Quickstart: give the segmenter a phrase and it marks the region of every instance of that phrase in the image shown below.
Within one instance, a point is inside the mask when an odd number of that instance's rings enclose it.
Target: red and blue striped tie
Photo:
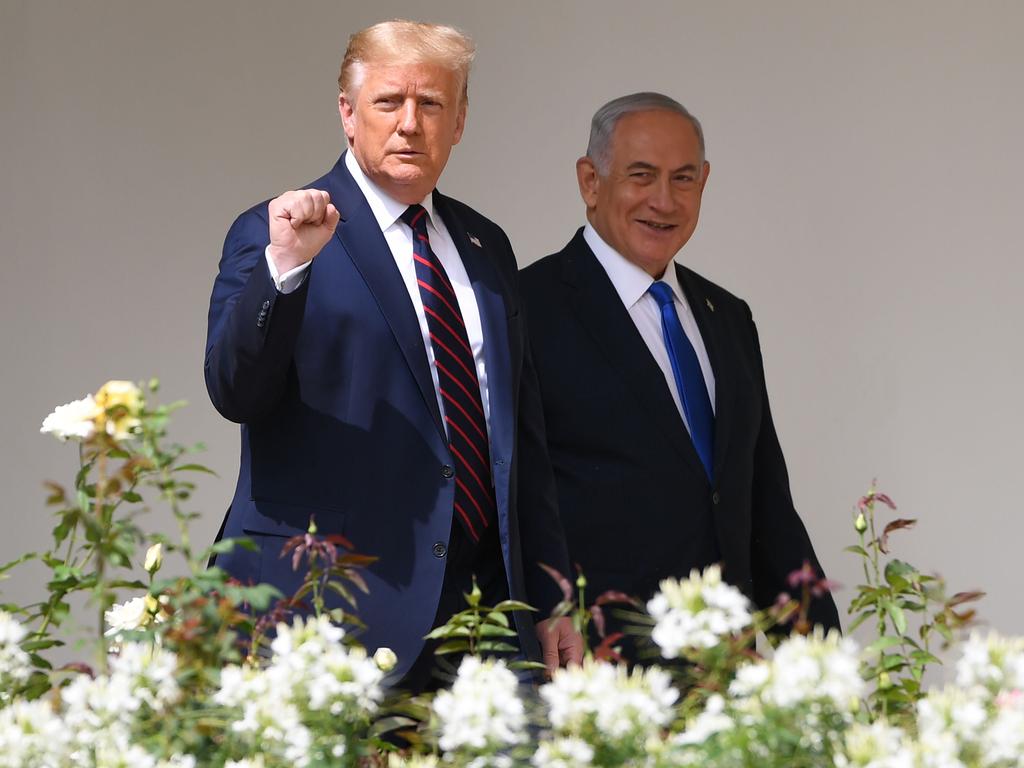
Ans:
[[[451,282],[429,243],[426,211],[421,205],[411,205],[400,218],[412,229],[415,270],[430,337],[451,452],[454,459],[456,481],[454,511],[471,539],[478,543],[482,532],[495,518],[495,502],[490,467],[487,429],[473,355],[462,314]]]

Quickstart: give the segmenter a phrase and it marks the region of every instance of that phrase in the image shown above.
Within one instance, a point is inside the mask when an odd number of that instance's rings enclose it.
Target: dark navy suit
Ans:
[[[228,419],[243,424],[239,481],[223,529],[224,537],[250,536],[261,546],[258,553],[237,549],[217,561],[239,579],[270,582],[291,593],[301,580],[278,555],[285,538],[305,530],[313,514],[320,532],[345,534],[359,552],[380,558],[368,571],[369,595],[359,597],[357,614],[369,626],[362,638],[369,649],[386,645],[398,652],[400,676],[414,662],[435,619],[451,542],[455,463],[448,448],[416,312],[376,219],[341,158],[330,173],[308,186],[326,190],[342,215],[336,233],[313,262],[301,287],[291,294],[278,294],[263,255],[269,240],[266,202],[242,214],[229,230],[211,300],[205,367],[207,387],[214,405]],[[539,393],[521,321],[514,254],[503,230],[471,209],[434,191],[433,204],[451,234],[472,284],[481,315],[490,404],[490,442],[498,520],[498,542],[508,594],[548,610],[559,597],[538,560],[567,572],[565,545],[557,515],[553,482],[545,447]],[[516,615],[521,646],[529,657],[540,653],[530,617]]]
[[[745,591],[760,606],[769,606],[780,592],[789,590],[785,577],[807,560],[821,573],[810,540],[792,502],[785,463],[770,412],[757,333],[747,304],[684,266],[673,265],[699,327],[715,376],[716,398],[712,480],[708,478],[660,370],[602,266],[579,231],[563,250],[524,269],[520,285],[543,402],[550,455],[555,471],[561,515],[572,560],[584,567],[593,597],[611,588],[647,599],[665,576],[686,577],[691,569],[721,561],[725,578]],[[831,595],[814,603],[811,618],[828,626],[838,626],[838,615]]]

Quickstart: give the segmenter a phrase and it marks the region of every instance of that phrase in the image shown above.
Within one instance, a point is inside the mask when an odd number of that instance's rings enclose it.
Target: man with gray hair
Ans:
[[[675,100],[657,93],[639,93],[612,100],[595,113],[587,153],[575,166],[588,221],[563,250],[526,268],[520,275],[530,341],[540,384],[549,447],[571,559],[583,567],[592,597],[612,588],[647,599],[664,577],[686,577],[691,569],[721,563],[724,578],[742,589],[760,607],[771,605],[779,594],[791,588],[787,577],[807,563],[819,577],[821,570],[806,531],[793,506],[785,463],[771,416],[757,334],[748,304],[673,260],[695,230],[709,170],[700,122]],[[809,619],[830,628],[839,625],[835,604],[827,592],[812,602]]]
[[[552,475],[546,452],[536,379],[519,320],[516,263],[508,238],[497,225],[435,187],[464,126],[473,43],[453,27],[391,20],[353,34],[341,66],[338,108],[349,146],[328,174],[297,191],[289,191],[240,215],[227,236],[210,306],[205,375],[212,402],[225,417],[241,424],[242,452],[238,483],[221,534],[253,539],[259,550],[234,549],[217,562],[242,581],[268,582],[292,595],[303,580],[279,554],[287,538],[304,532],[313,516],[320,533],[344,535],[362,553],[379,558],[366,572],[369,594],[360,597],[356,612],[367,627],[360,638],[370,650],[388,645],[399,655],[394,677],[414,691],[431,687],[432,647],[423,636],[462,608],[475,579],[488,605],[509,598],[533,603],[545,618],[561,596],[539,563],[568,572],[566,549],[554,502]],[[515,614],[521,653],[553,667],[582,656],[581,639],[567,619],[533,621],[525,612]]]

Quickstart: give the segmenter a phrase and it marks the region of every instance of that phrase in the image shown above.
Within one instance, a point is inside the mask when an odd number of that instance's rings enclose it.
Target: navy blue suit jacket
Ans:
[[[572,560],[583,565],[593,596],[606,589],[622,590],[647,599],[665,576],[683,576],[718,559],[723,565],[723,576],[764,607],[789,588],[786,577],[806,560],[822,572],[805,529],[793,506],[785,463],[771,416],[757,332],[746,303],[687,268],[674,265],[699,327],[716,379],[716,410],[712,480],[708,479],[662,373],[600,263],[579,231],[563,250],[526,268],[521,275],[521,290],[544,407],[549,450],[557,481],[560,511]],[[828,626],[838,626],[838,613],[830,595],[812,606],[812,619]]]
[[[320,532],[345,534],[359,552],[380,558],[368,571],[369,595],[359,597],[357,614],[369,626],[361,640],[371,649],[389,645],[399,656],[398,676],[414,661],[433,622],[442,583],[453,512],[453,467],[415,309],[375,217],[344,163],[344,154],[330,173],[308,185],[328,192],[342,216],[335,235],[312,263],[301,287],[292,294],[277,293],[263,254],[269,240],[267,202],[244,212],[229,230],[211,299],[205,366],[207,387],[214,405],[228,419],[243,424],[239,479],[222,535],[251,537],[261,548],[256,554],[238,548],[217,562],[242,581],[268,582],[292,593],[302,580],[278,554],[286,538],[305,530],[313,514]],[[466,206],[435,191],[432,202],[452,235],[474,289],[482,321],[490,403],[491,449],[500,538],[510,595],[549,611],[559,596],[537,561],[568,571],[544,437],[541,404],[520,315],[517,267],[509,240],[498,226]],[[528,656],[539,655],[531,619],[516,615],[521,644]]]

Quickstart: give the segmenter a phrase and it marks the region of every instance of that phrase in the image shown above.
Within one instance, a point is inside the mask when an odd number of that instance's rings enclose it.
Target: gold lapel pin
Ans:
[[[705,299],[707,306],[711,312],[715,311],[714,305],[713,304],[709,298]]]

